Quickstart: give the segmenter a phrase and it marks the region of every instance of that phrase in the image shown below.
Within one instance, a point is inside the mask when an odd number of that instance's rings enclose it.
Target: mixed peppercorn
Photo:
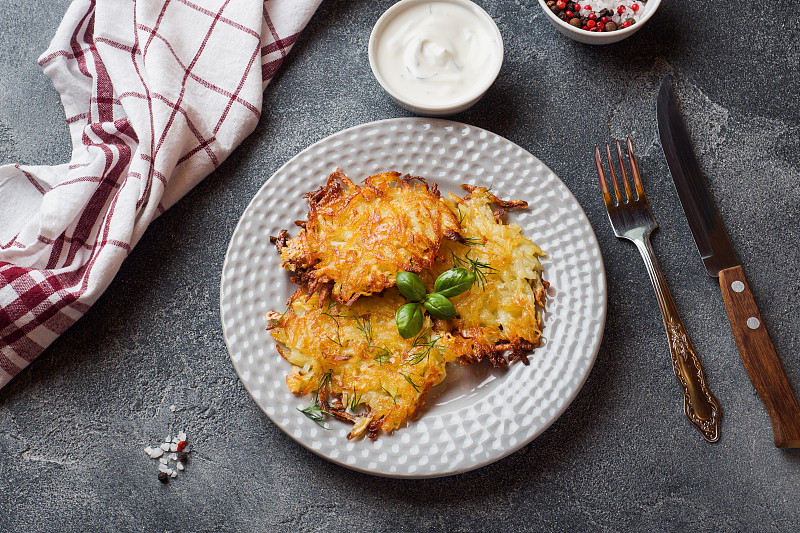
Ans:
[[[638,13],[642,6],[638,3],[632,2],[617,3],[616,7],[609,7],[610,2],[606,0],[600,0],[601,8],[595,11],[590,0],[585,4],[563,0],[547,0],[546,5],[558,18],[576,28],[592,32],[608,32],[620,30],[635,24]],[[641,4],[645,4],[647,0],[641,0]]]

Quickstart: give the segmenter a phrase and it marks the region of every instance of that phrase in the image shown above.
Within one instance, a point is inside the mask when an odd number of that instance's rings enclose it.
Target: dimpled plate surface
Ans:
[[[524,149],[495,134],[470,125],[435,119],[407,118],[386,120],[357,126],[332,135],[307,148],[281,167],[255,195],[237,225],[227,251],[221,279],[221,319],[229,353],[238,375],[257,404],[277,426],[306,448],[332,461],[355,470],[384,476],[417,478],[450,475],[483,466],[516,451],[545,430],[569,405],[587,378],[600,345],[606,314],[606,279],[601,255],[593,229],[576,199],[554,173]],[[390,435],[382,434],[377,440],[345,438],[352,426],[336,420],[327,422],[328,431],[296,411],[310,403],[310,396],[302,397],[290,393],[284,380],[291,366],[279,354],[265,326],[264,312],[283,309],[294,288],[269,237],[286,228],[295,236],[294,221],[307,218],[307,205],[303,195],[320,187],[338,166],[357,183],[367,176],[390,170],[426,177],[444,192],[462,193],[459,183],[491,186],[499,198],[527,200],[530,208],[509,214],[508,221],[520,224],[524,234],[542,247],[549,257],[543,260],[544,278],[551,283],[544,319],[543,344],[531,355],[529,367],[517,362],[502,370],[485,365],[449,365],[446,381],[432,389],[418,419]]]

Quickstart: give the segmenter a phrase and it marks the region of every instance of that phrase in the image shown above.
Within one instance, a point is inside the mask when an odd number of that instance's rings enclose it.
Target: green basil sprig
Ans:
[[[396,313],[396,322],[399,334],[405,339],[413,338],[421,331],[423,323],[422,305],[433,316],[439,319],[446,320],[454,318],[457,314],[453,304],[447,299],[469,290],[476,280],[476,274],[464,268],[457,267],[449,270],[441,274],[434,283],[434,293],[428,294],[423,281],[419,276],[411,272],[399,271],[396,277],[397,288],[410,302],[400,307]]]

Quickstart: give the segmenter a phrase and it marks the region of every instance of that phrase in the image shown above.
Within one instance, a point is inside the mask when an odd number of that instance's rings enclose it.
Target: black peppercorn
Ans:
[[[158,480],[163,484],[167,484],[169,480],[169,475],[165,472],[161,471],[163,472],[159,472],[158,476]]]
[[[605,24],[605,31],[609,32],[617,30],[617,24],[612,21],[611,21]]]
[[[581,28],[582,26],[581,20],[579,18],[575,17],[574,17],[569,21],[570,25],[571,25],[577,28]]]
[[[178,461],[185,463],[188,461],[188,454],[186,451],[182,451],[177,454]]]

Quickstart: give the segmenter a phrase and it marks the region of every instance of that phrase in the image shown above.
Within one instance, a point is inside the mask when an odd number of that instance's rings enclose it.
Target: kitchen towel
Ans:
[[[0,167],[0,387],[6,384],[91,307],[108,285],[149,224],[215,169],[256,126],[260,118],[263,91],[322,0],[76,0],[70,5],[50,45],[38,61],[61,97],[73,145],[70,162],[55,166],[7,165]]]

